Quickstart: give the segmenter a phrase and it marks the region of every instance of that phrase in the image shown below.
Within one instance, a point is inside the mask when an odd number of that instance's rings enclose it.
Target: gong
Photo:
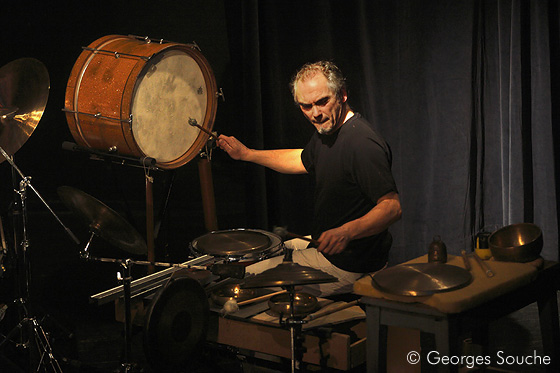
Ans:
[[[149,308],[144,325],[144,348],[147,359],[151,366],[159,371],[176,372],[184,370],[190,363],[205,341],[207,333],[209,320],[209,306],[207,296],[201,284],[193,278],[187,277],[181,277],[173,280],[156,295]]]

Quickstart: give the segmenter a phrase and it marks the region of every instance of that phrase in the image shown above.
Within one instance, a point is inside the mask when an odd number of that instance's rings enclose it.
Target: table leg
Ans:
[[[381,330],[380,319],[380,308],[372,306],[366,306],[367,340],[367,373],[375,373],[382,370],[381,369],[379,348],[383,341],[380,340],[381,335],[380,330]]]
[[[544,355],[550,356],[552,360],[552,364],[547,367],[547,371],[558,372],[560,367],[560,331],[558,311],[557,291],[553,290],[543,297],[537,300],[539,314],[539,318]]]

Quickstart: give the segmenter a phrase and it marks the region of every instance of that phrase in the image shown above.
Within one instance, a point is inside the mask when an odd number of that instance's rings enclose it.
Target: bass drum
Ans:
[[[117,35],[110,35],[101,38],[89,45],[79,56],[73,68],[67,84],[64,109],[71,134],[77,143],[84,147],[128,156],[154,158],[158,167],[168,169],[180,167],[194,158],[205,145],[209,137],[207,133],[194,126],[189,125],[189,120],[194,119],[198,125],[211,132],[216,114],[217,90],[214,75],[207,61],[194,45],[165,42],[154,42],[149,39]]]
[[[184,371],[195,359],[206,339],[209,321],[209,303],[207,295],[201,284],[196,280],[189,277],[180,277],[170,281],[168,285],[160,290],[150,305],[144,323],[144,350],[148,361],[153,368],[163,372],[175,372]]]

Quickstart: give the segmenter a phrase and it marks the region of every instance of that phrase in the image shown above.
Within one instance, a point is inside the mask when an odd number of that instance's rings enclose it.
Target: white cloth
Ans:
[[[319,252],[314,248],[307,248],[309,242],[298,238],[287,241],[283,244],[289,249],[293,249],[292,261],[300,265],[320,270],[329,274],[337,278],[337,282],[318,284],[303,285],[300,291],[308,293],[314,296],[321,297],[352,292],[354,282],[363,276],[363,274],[345,271],[334,266]],[[256,275],[281,264],[284,258],[282,255],[277,257],[269,258],[251,265],[246,268],[247,275]]]

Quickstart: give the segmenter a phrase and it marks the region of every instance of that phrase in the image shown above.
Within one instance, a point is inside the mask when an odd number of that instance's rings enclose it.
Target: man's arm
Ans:
[[[258,164],[272,169],[280,173],[295,174],[302,174],[307,172],[301,160],[301,154],[304,149],[286,149],[264,150],[257,150],[248,148],[242,143],[234,137],[220,135],[217,142],[218,146],[229,154],[232,159],[246,161]]]
[[[382,232],[395,222],[401,218],[402,212],[399,197],[397,193],[391,192],[382,197],[377,201],[377,205],[362,217],[346,223],[339,227],[323,232],[317,240],[321,242],[317,250],[328,254],[334,254],[339,253],[345,249],[349,241],[377,234]]]

